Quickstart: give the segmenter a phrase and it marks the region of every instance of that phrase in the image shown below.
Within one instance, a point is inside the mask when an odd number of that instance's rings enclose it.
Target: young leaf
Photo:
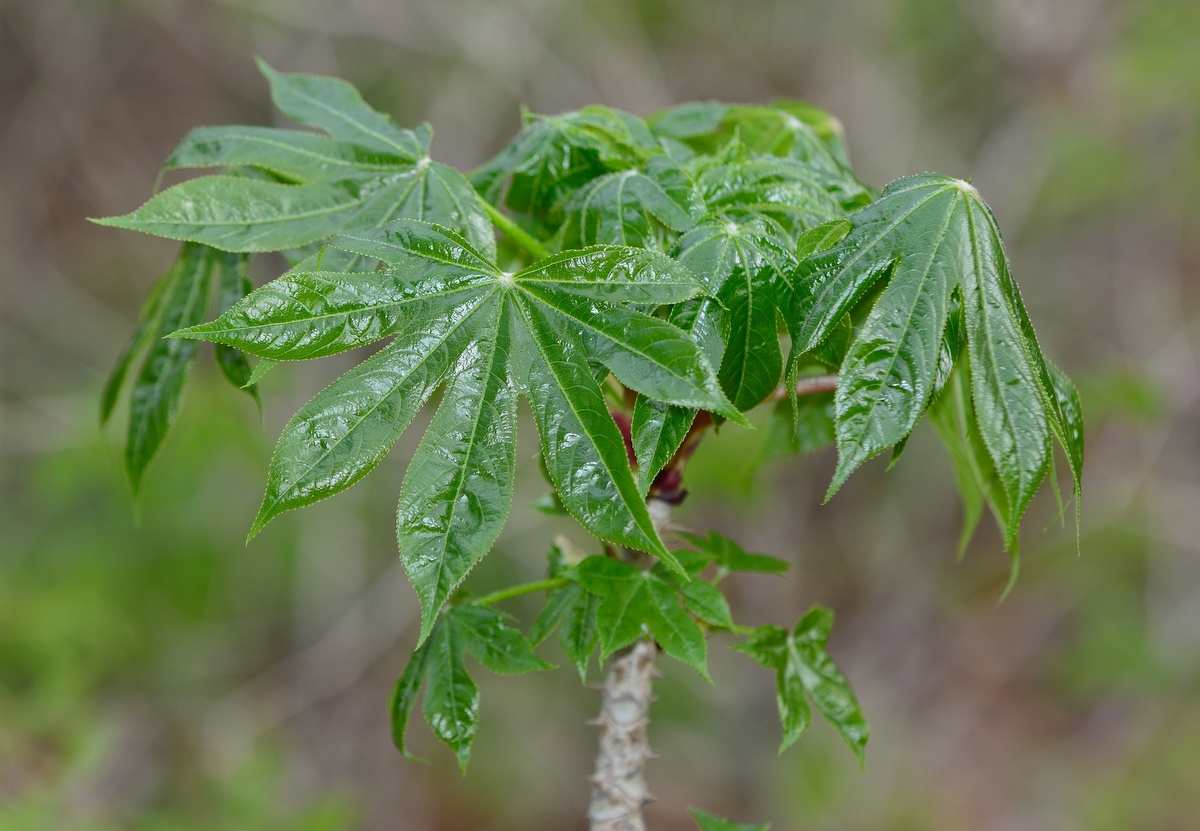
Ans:
[[[769,824],[755,825],[744,823],[739,823],[717,817],[697,808],[688,808],[689,813],[696,822],[701,831],[769,831]]]
[[[564,202],[575,189],[603,173],[636,167],[661,151],[645,124],[633,116],[603,107],[588,107],[579,111],[556,116],[530,116],[525,126],[512,142],[491,160],[471,174],[471,182],[488,202],[497,205],[502,201],[519,214],[530,216],[543,223],[552,221]]]
[[[466,768],[479,717],[479,693],[464,664],[465,655],[472,655],[487,669],[500,674],[515,674],[552,668],[535,655],[528,641],[495,610],[469,603],[453,606],[440,616],[424,644],[419,646],[392,694],[390,703],[394,742],[405,755],[404,732],[421,683],[425,682],[423,713],[434,734],[454,751],[462,769]]]
[[[186,243],[166,280],[155,316],[157,323],[154,337],[132,388],[125,454],[125,465],[134,493],[139,492],[144,472],[162,444],[176,416],[186,378],[195,356],[196,343],[164,338],[167,333],[202,321],[211,293],[215,260],[220,254],[205,246]]]
[[[573,582],[549,593],[543,610],[531,628],[529,638],[533,644],[541,643],[557,626],[559,630],[559,645],[579,672],[581,681],[585,681],[591,656],[600,642],[600,631],[597,614],[602,599]]]
[[[119,397],[131,364],[148,346],[157,335],[162,306],[162,299],[165,289],[170,285],[175,273],[174,266],[168,272],[157,279],[148,292],[140,310],[137,326],[115,363],[101,393],[100,423],[103,427],[108,421]]]
[[[765,667],[776,671],[778,709],[784,730],[780,753],[792,745],[809,727],[811,716],[806,697],[838,732],[862,764],[869,731],[853,693],[846,679],[825,651],[833,619],[833,612],[817,605],[803,616],[791,632],[774,625],[760,626],[742,643],[734,647]]]
[[[724,389],[739,410],[749,410],[773,392],[781,380],[783,359],[779,344],[778,321],[783,298],[790,298],[792,290],[787,277],[796,265],[787,240],[770,221],[753,215],[711,219],[699,225],[679,239],[675,256],[701,279],[727,311],[729,328],[719,374]]]
[[[791,564],[783,560],[767,555],[747,552],[735,541],[715,531],[709,531],[707,537],[680,531],[679,535],[690,543],[699,552],[709,555],[714,563],[726,572],[743,571],[778,574],[788,570]]]
[[[595,556],[586,559],[572,570],[574,578],[585,590],[603,598],[597,613],[601,636],[601,660],[605,659],[615,651],[631,644],[645,634],[653,636],[665,653],[692,667],[708,681],[705,638],[702,630],[684,609],[680,601],[678,584],[668,577],[669,572],[659,566],[647,571],[610,558]]]
[[[659,225],[676,232],[684,231],[692,226],[703,212],[702,201],[687,172],[666,157],[651,159],[647,173],[632,169],[603,175],[593,180],[574,195],[565,206],[565,219],[559,235],[564,248],[575,248],[597,244],[614,244],[655,249],[659,247],[656,232]]]

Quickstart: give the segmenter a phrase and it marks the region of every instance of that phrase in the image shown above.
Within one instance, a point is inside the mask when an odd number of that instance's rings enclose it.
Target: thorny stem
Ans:
[[[508,599],[542,591],[548,591],[563,587],[570,582],[569,578],[559,577],[509,587],[471,600],[474,605],[486,606]]]
[[[596,721],[600,734],[594,773],[590,779],[592,794],[588,812],[590,831],[646,831],[642,809],[652,801],[644,775],[645,763],[654,755],[649,747],[646,731],[649,720],[649,707],[653,700],[652,689],[658,646],[652,639],[642,638],[612,661],[603,686],[601,712]],[[671,504],[652,498],[648,503],[656,529],[661,533],[670,524]]]
[[[641,639],[627,652],[613,661],[602,689],[603,701],[600,715],[595,723],[600,730],[599,749],[591,782],[593,790],[588,813],[591,831],[646,831],[642,808],[651,801],[644,775],[645,762],[652,756],[646,734],[649,707],[652,700],[652,679],[655,673],[654,663],[658,648],[652,640]]]
[[[531,254],[537,259],[541,259],[550,255],[550,251],[541,243],[489,203],[484,201],[483,206],[495,226],[511,239]]]

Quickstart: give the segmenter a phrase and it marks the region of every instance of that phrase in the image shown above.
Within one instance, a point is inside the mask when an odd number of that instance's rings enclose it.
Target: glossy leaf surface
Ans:
[[[204,246],[192,244],[185,246],[164,282],[150,318],[153,334],[148,350],[130,393],[130,411],[124,458],[133,491],[138,492],[146,469],[160,448],[177,414],[185,381],[195,357],[196,344],[162,337],[174,330],[194,324],[204,318],[212,289],[218,252]]]
[[[947,374],[941,350],[953,300],[960,292],[976,422],[1011,505],[1005,532],[1008,546],[1015,546],[1017,522],[1049,469],[1051,433],[1066,434],[1053,407],[1056,399],[1044,363],[1012,281],[995,221],[975,190],[965,182],[929,173],[892,182],[877,202],[851,215],[852,231],[833,246],[806,258],[796,273],[797,305],[793,338],[797,353],[815,349],[878,281],[887,282],[854,337],[840,371],[835,400],[839,461],[830,490],[831,495],[858,465],[887,448],[904,442]]]
[[[490,671],[502,674],[515,674],[552,668],[535,655],[529,641],[498,612],[486,607],[467,603],[454,606],[441,615],[426,641],[417,649],[393,691],[390,702],[394,740],[398,748],[407,755],[404,740],[405,731],[421,685],[426,685],[422,712],[433,733],[454,751],[461,768],[465,769],[479,720],[479,692],[464,663],[465,655],[471,655]]]
[[[589,557],[573,569],[573,577],[585,590],[602,598],[597,614],[601,637],[601,659],[605,658],[617,650],[629,645],[644,635],[652,636],[667,654],[694,668],[707,679],[705,638],[701,629],[684,608],[680,595],[680,583],[676,574],[659,565],[650,570],[642,570],[623,562],[603,557]]]
[[[597,536],[674,561],[658,539],[630,469],[623,443],[588,361],[601,361],[628,387],[660,400],[741,417],[723,395],[714,370],[695,341],[677,326],[610,301],[624,294],[655,304],[681,301],[704,289],[694,275],[667,257],[640,249],[603,247],[559,253],[515,274],[505,274],[453,230],[403,219],[382,229],[334,238],[334,247],[381,261],[380,271],[354,274],[293,273],[260,288],[215,321],[178,334],[215,341],[275,360],[326,355],[395,334],[393,342],[318,394],[286,426],[271,464],[266,495],[252,534],[280,512],[325,498],[353,484],[380,462],[436,387],[447,382],[443,405],[422,442],[402,490],[398,526],[402,559],[421,597],[426,635],[438,610],[495,539],[507,515],[511,499],[516,394],[530,399],[541,436],[546,468],[565,508]]]
[[[862,764],[869,731],[856,699],[846,679],[825,651],[834,615],[827,609],[817,606],[804,615],[791,632],[774,625],[759,626],[745,641],[734,648],[776,673],[777,703],[783,731],[780,753],[792,745],[807,729],[811,721],[810,702],[837,731]]]

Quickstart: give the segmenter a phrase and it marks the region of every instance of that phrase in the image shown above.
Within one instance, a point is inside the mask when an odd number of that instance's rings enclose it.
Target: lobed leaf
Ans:
[[[384,349],[340,377],[301,408],[285,426],[271,462],[264,500],[250,531],[252,537],[272,518],[287,510],[311,504],[346,489],[366,475],[382,460],[420,409],[447,376],[476,336],[471,324],[476,313],[485,321],[496,314],[481,295],[474,302],[442,309],[440,313],[421,319]]]
[[[812,720],[808,700],[838,732],[862,765],[869,732],[858,704],[846,679],[825,651],[833,618],[832,612],[817,605],[803,616],[791,632],[774,625],[760,626],[742,643],[734,647],[765,667],[776,671],[778,708],[784,731],[780,752],[792,745],[807,729]]]
[[[572,570],[574,578],[585,590],[602,598],[597,614],[601,637],[601,660],[646,634],[654,638],[665,653],[696,669],[705,679],[709,680],[706,664],[706,645],[703,632],[681,604],[678,585],[669,579],[666,572],[659,568],[646,571],[610,558],[594,556],[587,558]]]

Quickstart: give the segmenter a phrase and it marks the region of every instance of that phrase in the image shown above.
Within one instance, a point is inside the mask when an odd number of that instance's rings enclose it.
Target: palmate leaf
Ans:
[[[877,202],[849,217],[854,230],[830,248],[806,258],[796,273],[797,305],[792,332],[794,356],[815,349],[878,281],[888,282],[855,335],[841,369],[835,399],[839,461],[829,493],[833,493],[861,462],[906,439],[936,392],[945,329],[955,295],[961,293],[974,408],[980,434],[1004,488],[1010,508],[1005,529],[1007,544],[1015,547],[1018,521],[1050,468],[1050,435],[1069,433],[1043,359],[1010,275],[994,219],[974,188],[964,182],[932,173],[893,181]]]
[[[468,673],[464,661],[466,655],[471,655],[490,671],[502,674],[515,674],[553,668],[535,655],[529,642],[495,610],[479,605],[466,603],[453,606],[439,617],[428,638],[414,653],[392,693],[389,705],[392,718],[393,739],[398,749],[411,759],[404,742],[407,724],[422,684],[426,686],[422,713],[436,736],[454,750],[461,768],[465,770],[478,724],[480,698],[478,689]]]
[[[710,218],[682,236],[673,254],[703,281],[727,312],[728,327],[720,367],[720,378],[726,393],[740,410],[749,410],[773,393],[780,381],[783,368],[783,358],[779,342],[780,310],[788,307],[793,291],[789,278],[796,265],[786,236],[770,219],[750,214],[738,214]]]
[[[744,642],[733,647],[776,673],[777,703],[783,730],[780,753],[791,746],[808,728],[812,720],[808,700],[836,730],[862,764],[869,733],[867,724],[847,680],[825,651],[833,620],[832,611],[816,605],[801,618],[791,632],[774,625],[759,626]]]
[[[456,229],[483,253],[494,256],[494,232],[476,193],[462,173],[427,158],[431,132],[426,124],[413,130],[398,128],[384,115],[369,108],[350,85],[338,79],[279,73],[260,61],[278,108],[301,124],[323,130],[328,135],[292,130],[237,126],[201,128],[190,133],[168,159],[164,169],[225,167],[263,170],[285,181],[222,175],[199,177],[165,190],[128,215],[98,220],[101,224],[138,230],[174,239],[197,241],[226,251],[259,252],[299,248],[326,239],[341,230],[377,227],[399,218],[421,219]]]
[[[510,509],[516,394],[529,399],[538,425],[546,469],[565,508],[596,536],[675,562],[658,537],[628,463],[625,447],[589,362],[599,360],[626,386],[658,400],[710,410],[739,421],[742,417],[722,393],[714,369],[688,334],[668,322],[616,304],[619,299],[652,305],[678,303],[704,290],[697,278],[670,258],[641,249],[602,246],[554,255],[512,275],[502,271],[454,231],[414,220],[400,220],[382,229],[335,237],[332,246],[382,262],[376,273],[291,273],[257,290],[213,322],[181,331],[177,336],[215,341],[273,360],[318,357],[395,335],[393,342],[337,380],[309,402],[288,422],[272,460],[265,498],[251,534],[279,513],[331,496],[359,480],[381,460],[438,386],[447,383],[443,401],[417,451],[401,492],[398,529],[401,556],[424,608],[422,638],[428,635],[438,610],[495,539]]]
[[[564,203],[576,189],[604,173],[635,168],[662,151],[646,125],[635,116],[606,107],[590,106],[574,112],[554,116],[528,115],[524,127],[508,146],[471,174],[470,179],[484,199],[495,205],[503,203],[517,213],[544,223],[557,219]]]
[[[571,570],[571,576],[587,592],[603,599],[597,610],[602,660],[646,635],[653,637],[665,653],[692,667],[707,680],[706,647],[704,633],[689,612],[718,626],[730,627],[728,606],[715,588],[699,580],[680,581],[679,575],[660,564],[647,571],[608,557],[591,556]],[[691,588],[691,596],[680,593]],[[697,590],[700,585],[712,591]]]
[[[707,102],[686,104],[662,111],[649,118],[649,123],[656,134],[682,142],[701,155],[715,156],[735,138],[751,153],[793,159],[801,163],[812,176],[818,176],[843,206],[856,207],[870,201],[869,191],[855,177],[849,167],[844,143],[832,117],[816,108],[796,102],[780,102],[774,106],[734,105]]]
[[[565,219],[559,232],[562,248],[573,248],[596,244],[615,244],[658,249],[661,245],[656,232],[660,226],[675,232],[682,232],[692,227],[705,211],[702,198],[685,170],[666,156],[651,158],[645,172],[634,169],[602,175],[577,192],[565,206]]]

